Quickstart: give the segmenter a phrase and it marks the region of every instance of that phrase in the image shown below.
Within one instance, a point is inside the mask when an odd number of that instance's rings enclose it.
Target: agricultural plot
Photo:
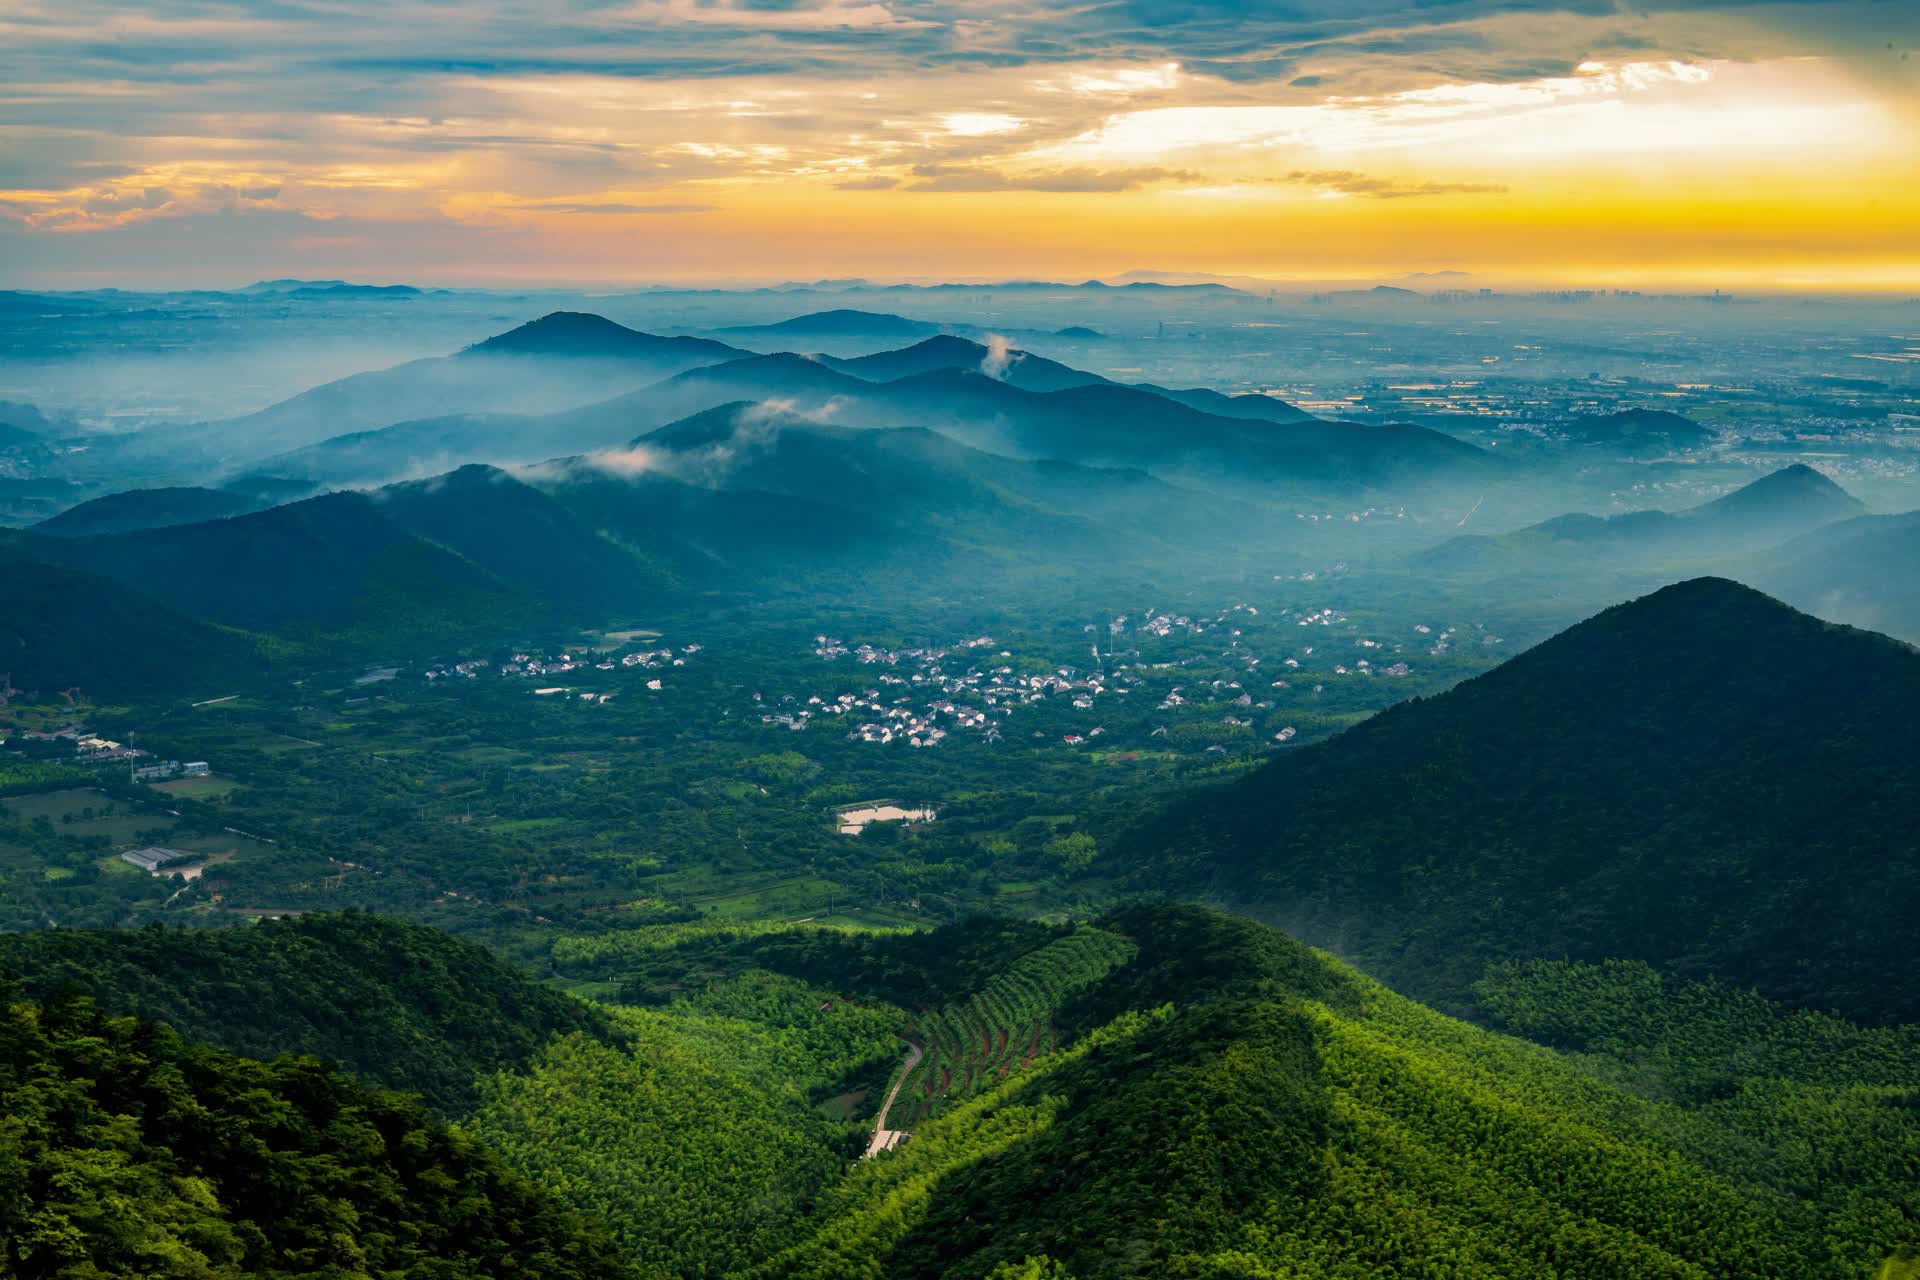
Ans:
[[[1019,958],[977,994],[919,1019],[911,1031],[925,1052],[903,1083],[888,1127],[905,1130],[938,1113],[944,1105],[990,1085],[1055,1049],[1052,1014],[1067,996],[1100,980],[1134,955],[1135,944],[1118,934],[1086,927]]]
[[[230,779],[212,775],[202,775],[151,784],[152,790],[174,796],[206,801],[220,799],[237,789],[238,784]]]

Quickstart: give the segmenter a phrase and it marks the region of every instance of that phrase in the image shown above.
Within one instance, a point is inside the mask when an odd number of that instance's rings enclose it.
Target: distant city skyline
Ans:
[[[1231,3],[1157,4],[959,4],[922,0],[643,0],[611,5],[435,5],[62,4],[25,0],[0,16],[0,285],[43,288],[227,286],[279,275],[438,285],[746,283],[849,275],[893,279],[1113,278],[1136,268],[1290,281],[1393,280],[1418,271],[1465,270],[1481,285],[1920,292],[1920,76],[1911,6],[1896,3],[1662,4],[1621,12],[1576,3]]]

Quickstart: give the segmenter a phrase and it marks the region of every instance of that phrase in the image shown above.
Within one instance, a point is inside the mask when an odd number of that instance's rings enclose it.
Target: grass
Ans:
[[[137,833],[158,828],[172,830],[175,820],[161,812],[129,812],[125,801],[116,800],[99,791],[88,788],[69,788],[63,790],[9,798],[4,804],[7,811],[28,822],[44,817],[54,825],[56,831],[64,835],[104,837],[113,844],[129,844],[139,838]],[[79,816],[90,808],[99,816],[87,820]],[[115,812],[104,813],[111,807]]]
[[[221,798],[238,789],[239,784],[231,779],[209,776],[183,778],[152,784],[152,789],[172,795],[204,800]]]

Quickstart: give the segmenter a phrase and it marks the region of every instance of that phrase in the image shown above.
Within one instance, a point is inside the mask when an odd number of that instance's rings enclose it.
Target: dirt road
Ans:
[[[889,1150],[907,1135],[905,1131],[890,1130],[886,1127],[889,1114],[900,1090],[923,1056],[923,1049],[918,1041],[906,1037],[908,1051],[904,1066],[889,1093],[878,1116],[875,1131],[865,1154],[869,1158],[882,1151]]]

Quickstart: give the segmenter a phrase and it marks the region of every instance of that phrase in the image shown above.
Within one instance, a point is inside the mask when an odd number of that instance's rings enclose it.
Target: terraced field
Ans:
[[[1052,1013],[1067,995],[1096,982],[1133,956],[1135,945],[1122,936],[1092,928],[1083,928],[1022,957],[975,995],[919,1019],[911,1033],[924,1047],[924,1057],[909,1069],[888,1126],[907,1130],[940,1111],[946,1102],[966,1097],[1055,1049]]]

